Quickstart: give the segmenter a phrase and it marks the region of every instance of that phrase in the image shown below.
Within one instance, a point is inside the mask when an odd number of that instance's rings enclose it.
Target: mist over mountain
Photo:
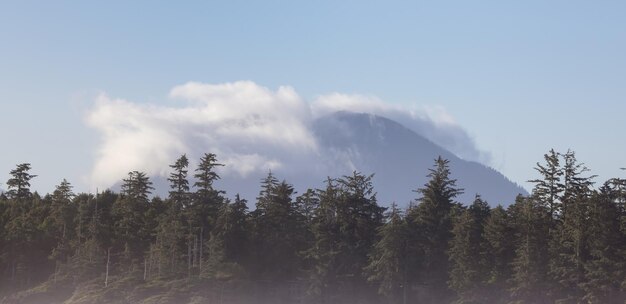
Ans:
[[[309,102],[302,98],[292,87],[282,86],[274,90],[249,81],[238,81],[229,83],[212,84],[192,82],[173,87],[169,95],[173,100],[170,105],[142,103],[100,95],[85,117],[87,125],[95,129],[100,136],[90,179],[91,189],[104,189],[122,181],[128,171],[141,170],[153,178],[157,194],[165,197],[169,188],[166,178],[171,170],[169,165],[183,153],[190,159],[190,170],[194,170],[203,153],[214,153],[223,167],[217,168],[217,172],[222,178],[215,186],[227,191],[227,196],[232,198],[238,192],[253,204],[258,193],[260,181],[270,170],[279,178],[291,183],[300,194],[309,187],[314,188],[322,187],[326,178],[352,174],[355,170],[367,174],[375,173],[374,182],[380,203],[386,205],[395,202],[403,207],[418,196],[411,191],[423,185],[434,159],[440,155],[451,161],[453,176],[459,178],[459,186],[465,188],[465,194],[458,199],[468,204],[478,192],[492,204],[510,204],[518,193],[525,193],[523,189],[510,182],[499,173],[480,164],[490,164],[490,153],[478,149],[470,135],[443,107],[397,105],[369,96],[334,93],[320,96]]]
[[[493,206],[499,204],[510,205],[518,194],[528,194],[523,188],[509,180],[497,171],[477,162],[463,160],[454,154],[395,121],[378,115],[340,111],[313,120],[311,129],[318,146],[316,156],[304,155],[298,161],[299,155],[276,155],[280,161],[290,164],[301,163],[297,166],[282,166],[271,170],[278,178],[292,184],[299,193],[305,192],[307,187],[317,188],[323,187],[326,179],[350,174],[354,171],[359,171],[365,174],[375,174],[373,181],[379,203],[387,207],[393,202],[405,207],[419,196],[414,191],[424,185],[427,181],[428,169],[432,167],[435,159],[440,155],[449,160],[453,178],[457,179],[457,185],[465,191],[457,200],[466,205],[472,202],[477,193]],[[226,191],[226,196],[231,198],[238,193],[249,201],[249,205],[253,205],[260,189],[259,182],[270,170],[253,172],[245,176],[226,174],[216,183],[216,187]],[[167,195],[168,186],[165,177],[153,176],[157,195]],[[285,162],[284,157],[292,158]]]

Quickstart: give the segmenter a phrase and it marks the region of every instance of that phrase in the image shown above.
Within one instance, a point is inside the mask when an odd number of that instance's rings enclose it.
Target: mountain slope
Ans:
[[[458,186],[465,189],[465,193],[457,199],[466,205],[472,202],[475,195],[479,194],[493,206],[499,204],[508,205],[514,202],[515,196],[520,193],[526,194],[525,190],[509,180],[500,173],[479,163],[462,160],[455,155],[395,121],[375,115],[346,112],[339,112],[314,120],[312,127],[318,146],[317,157],[302,157],[301,165],[275,169],[273,173],[280,179],[285,179],[294,186],[298,193],[304,192],[307,187],[316,188],[322,187],[327,177],[337,177],[350,174],[355,170],[368,174],[375,173],[373,181],[380,205],[388,206],[393,202],[405,207],[419,195],[412,191],[423,186],[427,181],[428,169],[432,167],[436,158],[440,155],[449,160],[453,178],[458,179]],[[259,191],[259,182],[268,172],[256,172],[245,177],[235,176],[224,176],[215,186],[226,191],[229,198],[239,193],[253,206]],[[168,189],[167,182],[156,179],[156,189]]]
[[[523,188],[513,183],[500,173],[479,163],[462,160],[453,154],[394,121],[379,116],[346,112],[339,112],[317,120],[314,124],[315,133],[323,150],[334,158],[336,162],[349,159],[353,168],[366,173],[375,172],[374,184],[379,194],[378,197],[383,205],[395,201],[402,206],[418,195],[412,191],[424,185],[427,180],[428,169],[432,167],[435,159],[440,155],[450,161],[452,177],[458,179],[458,186],[465,189],[465,193],[458,200],[469,204],[477,193],[493,205],[500,204],[507,205],[513,202],[517,194],[526,192]]]

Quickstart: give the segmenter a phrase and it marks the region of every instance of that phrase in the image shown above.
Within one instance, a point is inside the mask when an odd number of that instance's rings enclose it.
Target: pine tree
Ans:
[[[533,189],[533,193],[548,209],[551,216],[556,218],[556,217],[560,216],[562,203],[561,205],[560,196],[564,189],[561,179],[564,173],[562,168],[560,166],[560,154],[551,149],[548,153],[544,155],[545,165],[537,163],[535,169],[541,176],[543,178],[527,181],[535,184]]]
[[[486,244],[485,255],[487,259],[487,270],[489,274],[485,282],[491,294],[491,300],[485,301],[488,303],[504,303],[508,297],[506,291],[509,287],[507,283],[510,279],[512,274],[511,264],[513,260],[515,247],[513,242],[514,236],[513,225],[507,211],[500,205],[491,210],[489,217],[485,221],[483,234]]]
[[[513,303],[550,303],[548,295],[548,276],[547,272],[548,266],[548,237],[550,218],[549,209],[542,203],[532,197],[527,197],[518,196],[514,205],[511,205],[509,209],[515,229],[515,236],[516,244],[515,257],[512,264],[513,268],[513,272],[511,280],[511,295],[515,302]]]
[[[483,230],[484,224],[490,213],[490,209],[487,203],[485,202],[477,195],[475,200],[470,207],[463,212],[457,219],[452,230],[453,237],[450,243],[450,277],[449,286],[458,293],[459,297],[458,303],[480,303],[485,302],[488,294],[485,292],[484,283],[489,277],[486,254],[486,243],[483,237]]]
[[[193,184],[197,189],[196,193],[201,199],[205,199],[213,197],[215,195],[216,191],[213,186],[214,182],[220,179],[220,177],[215,170],[219,167],[224,165],[217,162],[217,155],[210,153],[206,153],[200,160],[198,167],[195,171],[197,173],[193,176],[198,180]]]
[[[420,274],[417,281],[426,286],[435,301],[442,301],[449,296],[447,285],[449,269],[449,260],[448,255],[449,243],[452,238],[452,218],[455,207],[454,198],[462,193],[462,189],[457,188],[455,179],[450,179],[449,161],[439,157],[435,161],[434,169],[429,169],[430,173],[427,175],[430,179],[424,186],[416,191],[422,196],[418,199],[419,204],[409,210],[408,217],[411,234],[415,235],[415,243],[411,246],[421,252],[415,252],[416,256],[422,256],[420,261],[414,262],[416,269],[412,269],[416,274]]]
[[[246,200],[240,198],[239,194],[237,194],[233,203],[225,204],[222,208],[214,230],[215,234],[223,239],[226,257],[230,261],[244,265],[248,257],[249,235],[250,230],[247,211],[248,209]]]
[[[213,183],[221,178],[215,170],[224,164],[218,163],[216,155],[211,153],[205,153],[201,159],[194,175],[196,179],[194,186],[196,190],[191,206],[185,209],[184,216],[188,232],[187,237],[188,273],[190,275],[197,269],[201,274],[204,257],[204,249],[206,240],[210,233],[216,220],[220,208],[224,202],[223,191],[215,190]]]
[[[125,254],[130,260],[125,262],[138,266],[139,260],[148,246],[150,233],[147,224],[146,212],[149,206],[149,196],[153,187],[149,179],[144,172],[132,171],[128,175],[121,187],[122,191],[122,196],[116,201],[113,211],[116,218],[115,229],[118,237],[119,245],[124,248]]]
[[[378,293],[385,296],[392,303],[406,303],[408,294],[411,290],[408,290],[407,263],[409,253],[407,249],[408,232],[406,223],[401,212],[394,203],[386,215],[386,221],[384,225],[378,228],[378,241],[375,243],[369,256],[369,263],[365,269],[368,274],[368,281],[375,283],[378,287]]]
[[[308,190],[296,198],[296,208],[298,213],[303,217],[307,224],[307,226],[311,224],[314,218],[315,209],[319,206],[319,199],[313,189],[306,189]]]
[[[15,199],[19,200],[27,198],[31,196],[30,187],[30,180],[38,175],[29,174],[31,167],[32,166],[28,163],[17,164],[16,169],[10,171],[11,178],[7,182],[6,184],[8,188],[6,194],[8,198]]]
[[[287,280],[295,278],[299,273],[302,263],[299,252],[305,249],[305,227],[299,219],[292,197],[294,193],[293,187],[285,182],[279,183],[271,172],[262,182],[262,189],[257,199],[256,210],[251,213],[253,225],[253,245],[257,263],[254,274],[263,279],[272,281],[279,280]]]
[[[584,292],[583,301],[589,303],[624,303],[626,299],[626,292],[620,290],[620,282],[626,275],[625,262],[620,256],[620,250],[624,248],[620,231],[620,212],[615,200],[618,193],[614,190],[614,186],[610,180],[597,192],[592,195],[589,211],[589,221],[587,226],[589,258],[585,263],[584,270],[585,282],[580,285]]]
[[[344,176],[337,180],[340,191],[340,195],[337,208],[337,221],[341,235],[341,241],[342,253],[340,254],[341,266],[345,274],[354,277],[356,284],[364,284],[366,280],[361,280],[362,269],[368,264],[367,257],[369,253],[370,249],[377,240],[377,230],[383,223],[383,216],[385,208],[381,207],[377,204],[376,195],[373,188],[372,183],[373,174],[368,176],[362,174],[358,172],[354,172],[349,176]]]
[[[307,294],[309,298],[321,303],[325,303],[332,302],[332,298],[338,293],[340,275],[338,271],[339,266],[338,257],[340,253],[341,236],[337,218],[337,214],[340,197],[340,191],[338,186],[336,180],[329,178],[326,181],[326,187],[316,192],[319,202],[318,208],[314,209],[314,215],[311,227],[314,239],[313,245],[306,251],[306,257],[310,261],[309,278],[310,284]]]
[[[589,170],[583,164],[578,163],[573,152],[569,151],[563,155],[564,161],[563,173],[564,171],[562,206],[560,219],[553,233],[552,258],[550,264],[550,273],[557,284],[555,292],[557,300],[567,302],[582,302],[583,292],[580,287],[584,282],[584,267],[589,254],[587,246],[588,233],[589,203],[593,176],[587,177],[581,175]]]
[[[73,238],[74,231],[74,221],[77,211],[76,205],[71,202],[75,196],[72,190],[72,185],[64,179],[58,186],[53,193],[50,214],[43,223],[45,227],[55,240],[56,245],[49,257],[55,261],[55,276],[57,275],[62,264],[67,262],[72,250],[70,242]]]
[[[180,209],[189,205],[188,199],[189,187],[189,182],[187,179],[187,175],[188,171],[187,169],[189,162],[185,154],[184,154],[173,164],[169,166],[174,170],[169,176],[168,181],[170,182],[170,186],[169,197],[172,203],[176,205]]]

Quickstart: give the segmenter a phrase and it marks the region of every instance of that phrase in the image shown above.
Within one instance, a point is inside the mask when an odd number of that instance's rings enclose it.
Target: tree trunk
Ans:
[[[110,264],[110,255],[111,247],[109,247],[107,251],[107,260],[106,265],[105,282],[105,288],[108,287],[109,268]]]

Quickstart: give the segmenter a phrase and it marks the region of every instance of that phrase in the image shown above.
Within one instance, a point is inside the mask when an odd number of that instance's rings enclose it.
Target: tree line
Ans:
[[[152,184],[146,173],[132,170],[124,180],[119,193],[109,190],[99,193],[74,193],[71,183],[63,180],[51,194],[41,195],[30,191],[31,165],[26,163],[17,165],[6,184],[7,190],[0,197],[0,303],[84,303],[184,303],[610,303],[624,303],[626,299],[626,179],[612,178],[597,187],[584,164],[577,162],[574,152],[558,153],[551,149],[535,168],[538,174],[532,194],[518,197],[506,208],[500,205],[493,208],[478,195],[472,203],[463,205],[454,199],[463,192],[451,176],[449,162],[439,156],[428,173],[428,182],[417,189],[415,201],[403,210],[393,203],[388,209],[379,205],[372,184],[373,176],[355,172],[351,175],[327,179],[321,189],[310,189],[298,195],[287,181],[281,181],[271,172],[262,180],[254,210],[249,210],[247,201],[238,195],[231,199],[213,186],[219,178],[216,169],[221,166],[215,154],[205,153],[189,178],[189,159],[184,154],[171,165],[169,195],[165,198],[151,196]]]

